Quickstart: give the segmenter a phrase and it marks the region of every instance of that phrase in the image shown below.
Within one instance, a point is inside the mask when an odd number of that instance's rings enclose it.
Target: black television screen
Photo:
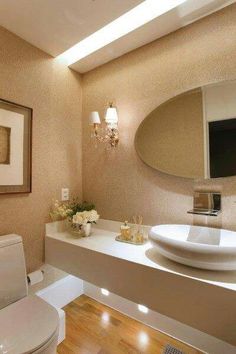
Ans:
[[[209,123],[209,146],[210,168],[210,178],[232,176],[236,175],[236,118],[210,122]]]

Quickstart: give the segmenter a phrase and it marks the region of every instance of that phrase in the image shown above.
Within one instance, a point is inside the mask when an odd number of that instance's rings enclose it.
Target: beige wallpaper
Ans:
[[[58,62],[43,52],[37,49],[4,29],[0,27],[0,98],[12,101],[33,108],[33,154],[32,177],[32,193],[21,195],[0,195],[0,235],[11,233],[17,233],[23,236],[28,272],[35,269],[43,262],[44,246],[44,224],[48,219],[49,208],[53,198],[60,198],[60,187],[70,187],[71,193],[81,195],[82,191],[81,168],[81,81],[79,75]]]
[[[175,177],[158,172],[144,164],[136,154],[134,146],[134,138],[137,128],[144,118],[160,104],[174,96],[191,89],[217,81],[236,78],[236,4],[152,43],[119,58],[88,73],[83,76],[83,188],[84,198],[95,202],[100,213],[103,218],[118,220],[126,220],[136,213],[143,214],[145,223],[149,224],[166,223],[196,223],[213,225],[236,229],[236,178],[222,179],[208,182]],[[106,104],[112,99],[117,106],[119,113],[120,145],[115,151],[106,150],[104,146],[100,146],[96,149],[91,143],[88,122],[88,115],[91,110],[98,110],[103,115]],[[221,190],[223,195],[223,213],[217,218],[193,217],[186,212],[192,208],[192,197],[194,188],[208,190]]]

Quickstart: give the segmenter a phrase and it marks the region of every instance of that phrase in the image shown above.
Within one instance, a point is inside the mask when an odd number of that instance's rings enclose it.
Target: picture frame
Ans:
[[[0,99],[0,194],[25,193],[32,193],[32,129],[33,109],[13,102],[2,99]]]

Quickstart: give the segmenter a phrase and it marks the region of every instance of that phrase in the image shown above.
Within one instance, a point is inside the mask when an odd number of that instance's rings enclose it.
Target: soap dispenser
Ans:
[[[121,225],[120,229],[121,235],[121,239],[124,240],[128,241],[131,240],[131,229],[129,225],[128,226],[128,221],[125,221],[123,225]]]

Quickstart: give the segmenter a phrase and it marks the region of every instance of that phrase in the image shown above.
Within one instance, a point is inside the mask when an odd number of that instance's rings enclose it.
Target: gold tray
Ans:
[[[130,240],[125,240],[121,238],[121,235],[117,235],[119,236],[116,236],[115,240],[121,242],[127,243],[135,245],[142,245],[146,243],[147,242],[146,238],[143,242],[137,242]]]

